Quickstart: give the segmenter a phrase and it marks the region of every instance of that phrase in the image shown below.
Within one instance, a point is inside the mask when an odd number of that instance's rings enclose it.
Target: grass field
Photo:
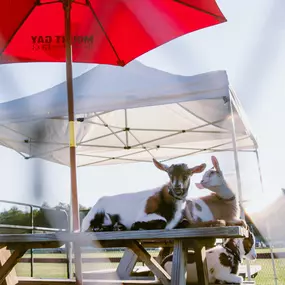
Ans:
[[[67,278],[67,268],[66,264],[60,263],[34,263],[34,276],[44,278]],[[118,265],[115,263],[108,262],[108,257],[121,257],[123,252],[117,252],[107,252],[89,253],[82,254],[82,257],[100,257],[106,258],[106,262],[102,263],[83,263],[83,271],[89,271],[103,269],[109,269],[114,268]],[[250,264],[257,264],[262,266],[262,270],[258,274],[255,279],[257,285],[274,285],[274,274],[271,259],[259,259],[254,262]],[[275,262],[276,267],[276,271],[278,278],[278,285],[285,285],[285,259],[276,259]],[[30,276],[30,263],[21,263],[16,266],[17,276]],[[67,256],[64,254],[34,254],[34,257],[49,258],[64,258]],[[257,249],[257,252],[261,253],[265,253],[269,252],[268,249]],[[158,253],[154,251],[150,254],[155,255]],[[279,250],[277,251],[281,251],[285,252],[285,249]],[[30,255],[26,255],[23,257],[30,257]]]

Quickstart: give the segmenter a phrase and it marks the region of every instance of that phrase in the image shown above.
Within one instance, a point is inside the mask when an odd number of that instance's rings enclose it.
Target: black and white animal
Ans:
[[[190,168],[185,164],[175,164],[168,166],[153,159],[155,166],[159,169],[166,172],[171,180],[168,183],[160,187],[154,189],[141,191],[137,192],[120,194],[112,196],[105,196],[99,199],[95,205],[91,209],[82,221],[81,231],[90,231],[102,230],[105,226],[110,227],[119,225],[128,230],[149,229],[163,229],[161,228],[171,229],[175,227],[182,218],[182,212],[185,208],[186,198],[190,184],[192,174],[203,172],[207,164],[203,164]]]
[[[246,238],[234,238],[226,239],[222,245],[217,245],[210,249],[206,250],[206,258],[208,271],[209,283],[242,283],[244,279],[240,276],[238,276],[239,272],[239,266],[243,258],[250,260],[255,260],[257,256],[255,248],[255,238],[252,232],[249,231],[249,236]],[[196,266],[195,261],[195,257],[193,252],[189,252],[187,258],[187,284],[197,283],[198,281]],[[171,274],[172,265],[172,261],[173,255],[172,254],[163,259],[162,265],[167,272]]]
[[[194,225],[209,226],[212,222],[214,226],[217,222],[223,225],[235,225],[246,226],[245,221],[240,219],[240,208],[235,194],[226,181],[220,168],[217,158],[213,155],[211,158],[213,164],[213,168],[205,172],[200,183],[196,183],[196,186],[201,189],[205,188],[213,192],[209,195],[189,200],[187,200],[187,204],[184,215],[190,224]]]

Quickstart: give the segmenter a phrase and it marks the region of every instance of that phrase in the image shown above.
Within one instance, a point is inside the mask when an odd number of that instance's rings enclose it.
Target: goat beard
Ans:
[[[179,196],[181,195],[176,195],[173,189],[169,187],[168,191],[169,195],[173,197],[174,199],[181,200],[185,200],[187,195],[187,191],[183,191],[183,195]]]

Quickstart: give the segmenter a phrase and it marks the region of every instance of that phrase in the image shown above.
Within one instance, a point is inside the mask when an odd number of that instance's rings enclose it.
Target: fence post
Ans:
[[[30,257],[31,259],[30,266],[31,264],[30,269],[31,269],[30,274],[32,278],[34,275],[34,262],[33,253],[33,249],[31,249],[30,252]],[[32,226],[31,232],[33,235],[34,231],[34,221],[33,206],[30,206],[30,210],[31,222],[31,228]]]
[[[274,284],[277,285],[278,283],[278,279],[277,275],[276,268],[273,251],[271,242],[271,238],[270,231],[268,223],[268,219],[266,218],[265,222],[266,224],[266,232],[267,236],[266,239],[268,243],[270,252],[271,259],[273,271],[274,277]],[[264,186],[262,176],[260,161],[259,157],[259,153],[257,149],[256,149],[255,153],[256,153],[257,164],[258,164],[259,177],[261,185],[262,193],[264,193]]]

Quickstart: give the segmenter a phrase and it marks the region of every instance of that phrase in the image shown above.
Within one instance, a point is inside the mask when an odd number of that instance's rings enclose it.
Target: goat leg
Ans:
[[[113,227],[113,230],[116,231],[122,231],[126,230],[126,227],[122,224],[118,222],[116,222]]]
[[[151,221],[147,221],[139,222],[139,221],[134,223],[131,228],[131,230],[145,230],[160,229],[164,229],[166,225],[166,221],[162,220],[153,220]]]
[[[226,222],[223,220],[218,220],[206,221],[202,221],[198,220],[200,221],[195,222],[189,226],[190,228],[203,227],[217,227],[226,226]]]
[[[226,226],[241,226],[245,228],[248,228],[248,226],[245,220],[241,219],[236,219],[238,220],[228,221],[226,222]]]

